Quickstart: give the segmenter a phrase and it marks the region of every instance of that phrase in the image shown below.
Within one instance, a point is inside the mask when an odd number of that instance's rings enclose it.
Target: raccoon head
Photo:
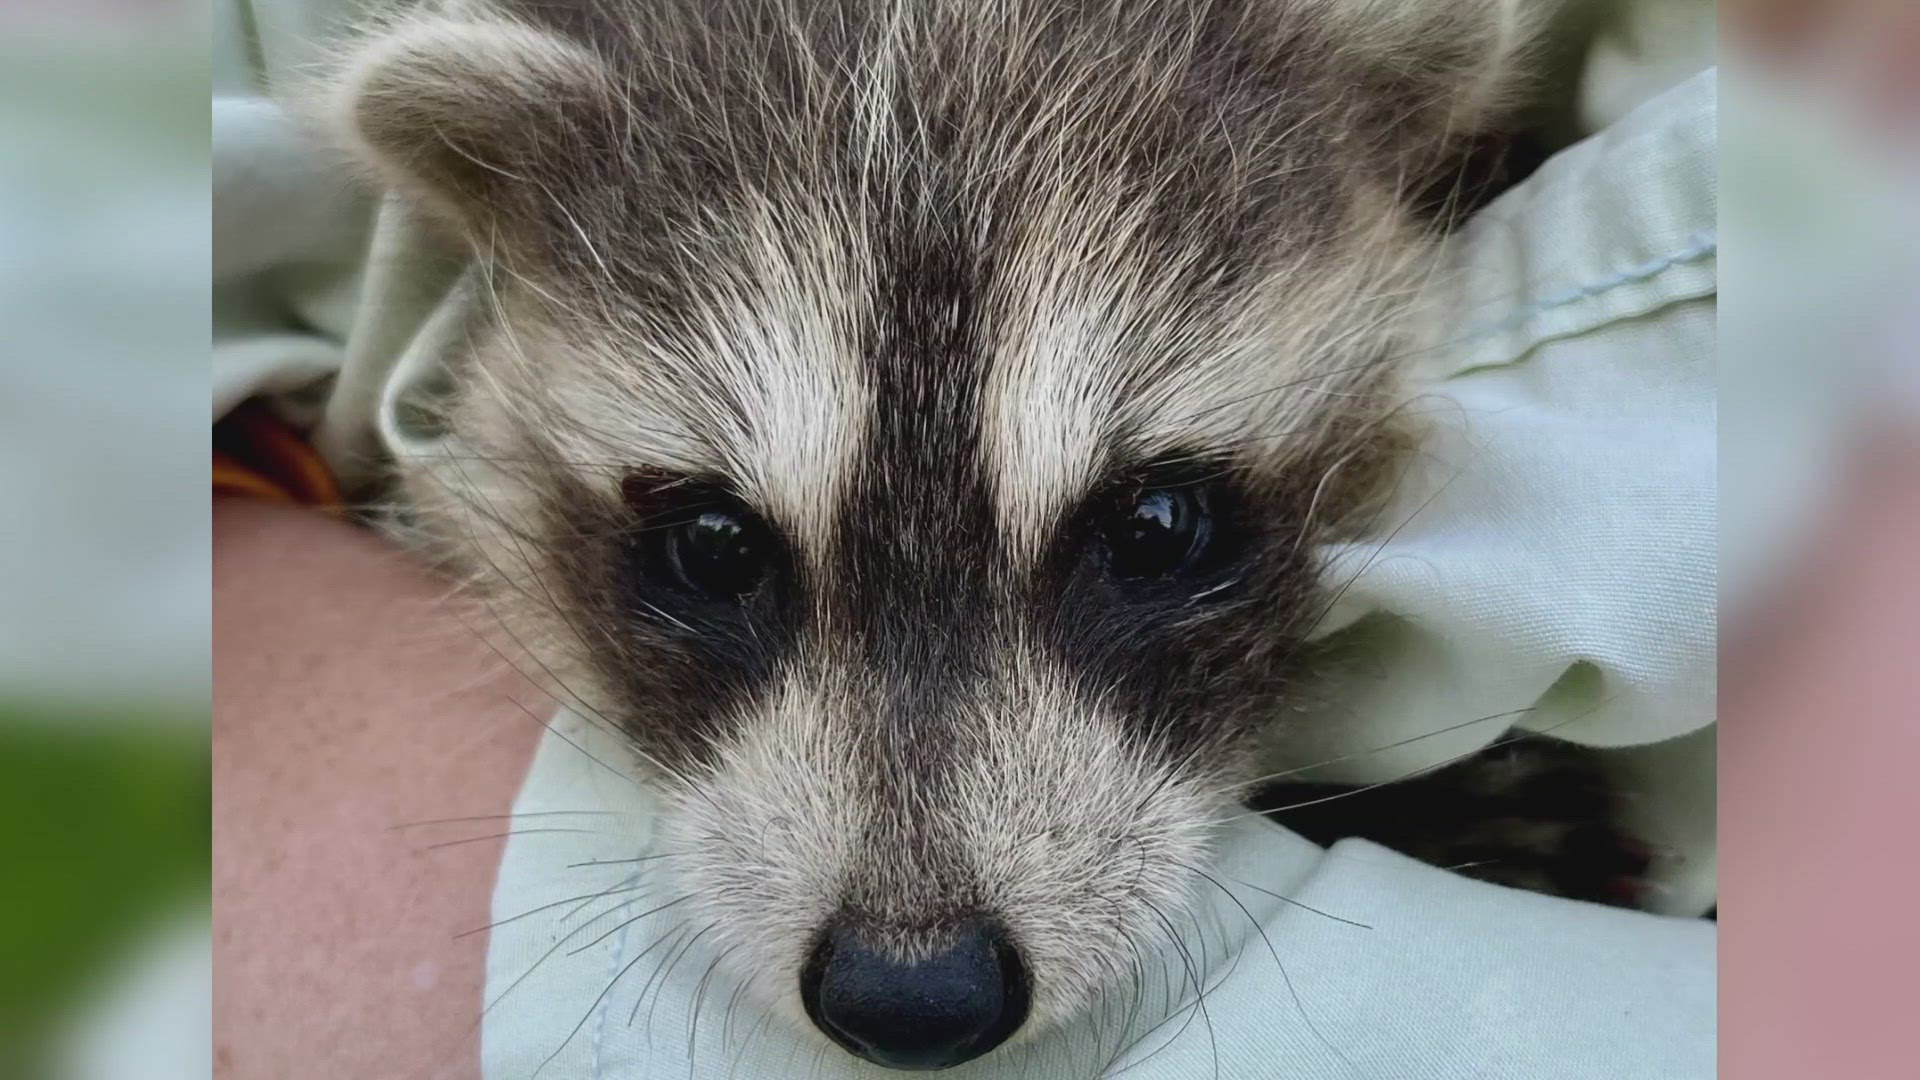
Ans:
[[[1511,67],[1516,20],[1503,1],[1187,0],[1129,5],[906,0],[489,5],[483,13],[389,23],[345,62],[330,94],[333,131],[387,182],[436,210],[473,248],[492,316],[457,369],[445,458],[404,463],[411,512],[463,558],[568,695],[620,727],[670,800],[668,872],[694,897],[732,963],[770,1005],[804,1016],[850,1052],[902,1069],[949,1066],[1069,1018],[1127,982],[1169,934],[1224,810],[1235,808],[1260,731],[1285,716],[1323,591],[1316,551],[1374,497],[1390,445],[1397,328],[1426,245],[1409,201],[1492,112]]]

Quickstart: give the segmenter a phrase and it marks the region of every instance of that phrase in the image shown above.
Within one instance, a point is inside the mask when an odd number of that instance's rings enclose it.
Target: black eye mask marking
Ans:
[[[1307,574],[1289,555],[1294,546],[1252,508],[1253,498],[1237,473],[1225,464],[1181,458],[1129,470],[1089,496],[1062,524],[1035,595],[1036,609],[1056,657],[1077,676],[1075,684],[1171,755],[1182,755],[1236,723],[1235,707],[1272,693],[1283,678],[1268,646],[1284,634]]]
[[[1226,468],[1168,464],[1149,466],[1119,478],[1087,500],[1063,531],[1061,553],[1067,560],[1067,579],[1089,585],[1098,584],[1116,603],[1161,606],[1231,598],[1231,585],[1248,555],[1251,529],[1243,496]]]
[[[1095,541],[1109,577],[1123,590],[1173,592],[1208,585],[1243,554],[1245,537],[1239,497],[1222,475],[1170,476],[1162,474],[1123,484],[1105,497],[1096,512]]]
[[[799,585],[789,548],[777,531],[724,485],[715,481],[636,471],[623,479],[620,493],[633,518],[631,529],[623,534],[617,582],[619,601],[630,619],[673,641],[701,661],[733,669],[715,672],[715,678],[764,676],[779,647],[788,637],[788,620]]]
[[[647,516],[639,549],[647,576],[694,599],[716,604],[749,602],[773,575],[777,541],[765,523],[738,502],[722,494],[706,494]]]

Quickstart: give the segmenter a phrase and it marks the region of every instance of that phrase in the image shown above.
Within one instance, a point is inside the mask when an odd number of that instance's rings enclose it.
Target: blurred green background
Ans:
[[[52,1045],[67,1023],[107,992],[122,957],[137,950],[167,916],[208,904],[209,850],[209,761],[207,739],[189,714],[138,716],[137,710],[104,708],[82,712],[71,706],[0,705],[0,821],[7,822],[0,843],[10,880],[0,886],[0,1026],[0,1060],[28,1066],[27,1074],[53,1074]]]
[[[68,1080],[207,1077],[210,1067],[208,519],[206,464],[208,253],[207,5],[189,0],[5,0],[0,3],[0,592],[0,1078]]]

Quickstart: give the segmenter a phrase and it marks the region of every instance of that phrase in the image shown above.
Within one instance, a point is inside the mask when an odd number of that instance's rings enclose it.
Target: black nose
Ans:
[[[801,975],[802,1000],[809,1017],[830,1038],[858,1056],[891,1068],[922,1070],[946,1068],[972,1059],[1003,1043],[1025,1020],[1029,997],[1026,974],[1017,953],[1003,933],[983,922],[966,926],[945,950],[920,960],[902,960],[870,946],[857,932],[836,928],[823,935]]]

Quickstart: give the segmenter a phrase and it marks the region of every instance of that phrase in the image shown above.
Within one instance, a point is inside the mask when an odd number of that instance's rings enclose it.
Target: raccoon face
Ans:
[[[403,482],[415,517],[463,559],[567,692],[620,725],[671,801],[667,864],[764,1002],[808,1020],[851,1053],[900,1068],[944,1068],[1065,1020],[1129,983],[1170,934],[1222,811],[1234,808],[1258,732],[1284,715],[1321,597],[1316,548],[1373,495],[1386,449],[1396,323],[1423,247],[1405,202],[1485,112],[1513,27],[1503,4],[1400,4],[1383,13],[1358,0],[1103,5],[915,3],[685,5],[651,0],[404,22],[384,27],[340,70],[333,127],[384,179],[438,210],[474,245],[493,318],[458,370],[447,460],[408,463]]]

